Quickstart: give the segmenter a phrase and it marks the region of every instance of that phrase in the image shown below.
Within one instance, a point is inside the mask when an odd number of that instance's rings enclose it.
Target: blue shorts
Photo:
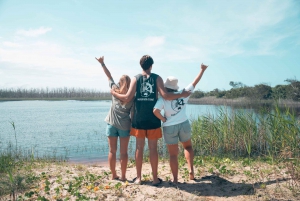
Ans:
[[[191,139],[191,127],[188,120],[185,120],[187,121],[178,124],[169,126],[163,127],[163,134],[165,142],[165,143],[169,145],[174,144],[178,144],[178,140],[181,142],[185,142]]]
[[[106,136],[109,137],[129,137],[130,135],[130,130],[122,130],[115,127],[109,124],[107,124],[106,131]]]

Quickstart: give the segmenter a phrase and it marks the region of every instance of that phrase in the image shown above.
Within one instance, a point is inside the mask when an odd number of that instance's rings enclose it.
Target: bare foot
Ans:
[[[126,177],[121,177],[120,181],[124,182],[127,181]]]
[[[162,184],[163,181],[161,180],[163,179],[157,178],[157,181],[154,181],[152,182],[152,186],[160,186],[158,185]]]
[[[195,180],[194,173],[192,172],[190,172],[189,175],[190,180]]]
[[[134,177],[136,178],[133,179],[133,183],[139,185],[141,184],[141,178]]]
[[[115,175],[113,175],[111,179],[114,180],[119,180],[119,176]]]

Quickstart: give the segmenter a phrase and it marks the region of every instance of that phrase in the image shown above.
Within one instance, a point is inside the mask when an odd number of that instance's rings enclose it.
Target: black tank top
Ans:
[[[135,76],[137,81],[136,89],[135,104],[134,117],[133,115],[132,127],[138,129],[153,129],[160,128],[161,126],[161,121],[153,114],[153,110],[155,103],[156,105],[157,97],[157,87],[156,80],[158,76],[159,75],[151,73],[149,77],[144,76],[141,74]]]

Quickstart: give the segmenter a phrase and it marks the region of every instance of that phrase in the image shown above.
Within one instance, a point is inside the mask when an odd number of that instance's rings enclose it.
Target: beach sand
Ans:
[[[156,187],[152,186],[151,167],[149,163],[144,163],[142,171],[143,177],[143,181],[142,185],[136,185],[131,181],[136,175],[136,170],[132,159],[128,166],[127,173],[127,181],[125,182],[110,179],[111,175],[108,165],[104,163],[99,164],[95,163],[91,164],[72,164],[68,163],[56,164],[54,163],[35,168],[34,171],[39,180],[32,185],[31,189],[25,191],[33,194],[29,196],[22,192],[22,196],[29,200],[35,200],[44,198],[48,200],[138,200],[142,201],[161,200],[211,200],[236,200],[240,201],[245,200],[299,200],[299,190],[295,190],[295,181],[292,180],[287,168],[279,165],[274,166],[263,163],[252,164],[251,166],[245,166],[238,162],[227,161],[225,168],[216,168],[211,164],[195,167],[196,180],[188,180],[188,170],[186,166],[179,167],[179,185],[173,185],[170,181],[172,177],[169,166],[168,161],[161,161],[159,164],[159,177],[163,180],[162,184]],[[120,167],[118,163],[117,171],[120,175]],[[5,199],[9,199],[8,195]]]

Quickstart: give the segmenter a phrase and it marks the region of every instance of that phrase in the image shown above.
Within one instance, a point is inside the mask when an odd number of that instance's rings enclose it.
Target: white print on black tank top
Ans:
[[[177,100],[172,100],[171,105],[172,109],[177,113],[171,114],[171,116],[174,116],[179,113],[184,106],[185,104],[183,99],[175,99]]]
[[[149,80],[145,80],[143,81],[145,82],[141,83],[140,88],[140,93],[142,98],[139,98],[136,100],[141,101],[154,101],[154,98],[148,98],[148,97],[155,92],[153,92],[154,84],[151,84],[150,79]],[[152,79],[151,80],[152,82]]]

